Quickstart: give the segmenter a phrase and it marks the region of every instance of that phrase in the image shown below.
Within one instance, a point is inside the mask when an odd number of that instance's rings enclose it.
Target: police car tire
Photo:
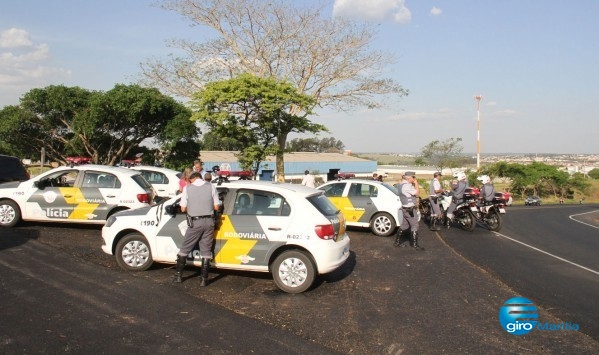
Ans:
[[[394,233],[397,226],[394,218],[390,214],[382,212],[379,212],[373,216],[370,222],[370,228],[373,233],[378,236],[384,237],[388,237]]]
[[[276,286],[284,292],[293,294],[303,292],[311,287],[315,279],[316,273],[314,263],[310,257],[305,252],[297,250],[288,250],[278,256],[271,265],[271,272]]]
[[[117,264],[125,270],[134,271],[145,271],[153,264],[153,260],[149,244],[144,236],[138,233],[131,233],[122,238],[117,244],[115,252],[116,252],[116,256]],[[141,260],[141,263],[136,263]]]
[[[20,210],[18,206],[15,202],[8,200],[0,201],[0,226],[5,227],[13,227],[18,224],[21,218],[21,214]]]

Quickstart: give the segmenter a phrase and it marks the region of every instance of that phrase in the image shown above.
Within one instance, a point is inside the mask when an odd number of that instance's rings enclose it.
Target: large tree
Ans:
[[[257,77],[250,74],[243,74],[233,79],[214,82],[207,84],[204,89],[198,92],[191,105],[196,111],[193,117],[208,126],[213,135],[227,137],[234,137],[241,146],[239,161],[244,168],[252,168],[256,172],[267,154],[272,153],[276,154],[277,179],[284,182],[284,162],[283,158],[288,134],[292,132],[302,133],[306,132],[315,133],[326,130],[323,125],[312,123],[307,117],[311,112],[308,108],[312,106],[313,99],[309,96],[297,93],[293,85],[270,78]],[[306,109],[299,115],[291,112],[291,107],[301,107]]]
[[[245,72],[262,77],[272,77],[292,83],[300,93],[311,95],[319,105],[346,109],[354,105],[373,107],[381,106],[381,98],[391,93],[400,97],[408,93],[401,86],[385,76],[387,67],[396,61],[390,54],[372,50],[370,46],[377,33],[377,26],[369,24],[359,24],[340,18],[333,19],[324,17],[324,4],[316,7],[289,0],[164,0],[161,7],[180,14],[194,25],[212,29],[216,36],[201,42],[183,39],[174,39],[169,45],[184,52],[186,56],[173,56],[166,60],[155,58],[142,65],[144,77],[150,84],[182,97],[190,97],[207,82],[233,77]]]
[[[445,168],[454,168],[463,165],[466,159],[462,155],[463,148],[460,143],[463,139],[459,138],[450,138],[444,141],[434,140],[421,149],[421,156],[427,163],[435,167],[438,171],[442,171]]]
[[[177,142],[197,140],[199,130],[190,119],[191,113],[186,107],[152,88],[143,88],[137,85],[117,85],[109,92],[93,92],[77,87],[53,86],[31,90],[23,96],[19,106],[7,107],[0,112],[3,122],[12,122],[11,126],[1,124],[0,129],[0,136],[11,137],[7,144],[14,148],[21,144],[21,154],[40,151],[43,147],[50,160],[66,163],[66,158],[71,155],[85,155],[91,157],[94,162],[111,165],[123,158],[128,158],[143,141],[153,139],[166,146],[175,146]],[[198,145],[191,159],[197,157]]]

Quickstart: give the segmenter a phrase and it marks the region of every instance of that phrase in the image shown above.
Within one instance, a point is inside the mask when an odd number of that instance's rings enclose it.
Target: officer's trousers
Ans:
[[[199,244],[200,256],[202,258],[212,259],[212,250],[214,239],[215,222],[213,218],[192,219],[192,226],[188,228],[185,234],[183,243],[178,253],[181,256],[186,256],[194,249],[197,244]]]

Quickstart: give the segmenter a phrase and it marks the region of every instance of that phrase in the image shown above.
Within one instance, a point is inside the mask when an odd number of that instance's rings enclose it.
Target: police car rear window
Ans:
[[[333,216],[337,216],[338,210],[330,201],[324,194],[319,194],[317,195],[312,195],[307,198],[310,203],[320,212],[324,215],[328,217]]]
[[[137,175],[133,175],[132,178],[139,186],[145,189],[147,189],[151,188],[151,184],[144,178],[139,174],[135,174]]]

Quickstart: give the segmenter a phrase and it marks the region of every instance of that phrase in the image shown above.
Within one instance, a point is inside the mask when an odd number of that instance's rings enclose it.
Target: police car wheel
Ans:
[[[378,213],[373,216],[370,222],[370,228],[373,233],[378,236],[385,237],[389,236],[393,234],[396,228],[396,222],[390,214],[386,213]]]
[[[0,201],[0,226],[5,227],[12,227],[16,225],[20,221],[21,217],[20,209],[17,204],[12,201],[5,200],[7,201]]]
[[[124,269],[131,271],[143,271],[148,269],[152,265],[153,261],[151,251],[148,243],[145,237],[138,233],[131,233],[122,238],[118,243],[116,249],[116,257],[118,265]]]
[[[315,277],[315,267],[311,258],[302,251],[292,250],[284,252],[276,258],[271,266],[271,271],[274,281],[278,288],[287,293],[300,293],[305,291],[313,284]]]

